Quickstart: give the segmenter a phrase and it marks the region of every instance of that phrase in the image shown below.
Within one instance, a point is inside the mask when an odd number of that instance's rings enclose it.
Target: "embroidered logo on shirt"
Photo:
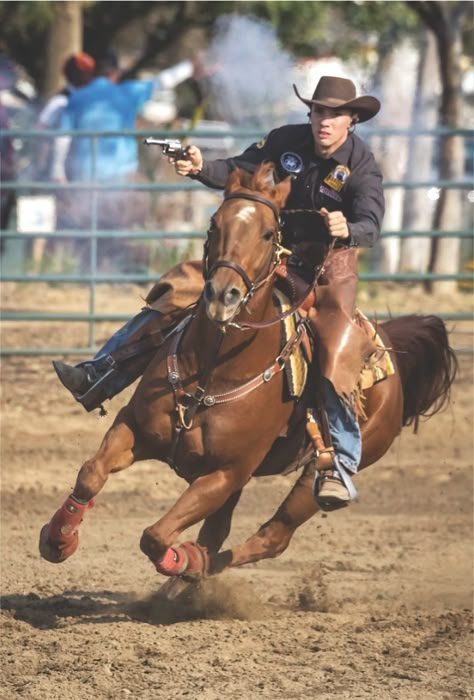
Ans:
[[[351,172],[347,166],[342,165],[338,164],[327,176],[324,180],[324,183],[337,192],[341,191],[345,183]]]
[[[338,193],[333,190],[328,188],[323,185],[321,185],[320,189],[319,187],[319,192],[339,202],[342,202],[342,198]]]
[[[302,158],[298,155],[294,153],[290,152],[286,152],[281,155],[280,162],[285,171],[291,174],[297,174],[301,172],[303,168],[303,162]]]
[[[266,138],[263,138],[256,144],[256,148],[261,149],[263,148],[266,142]]]

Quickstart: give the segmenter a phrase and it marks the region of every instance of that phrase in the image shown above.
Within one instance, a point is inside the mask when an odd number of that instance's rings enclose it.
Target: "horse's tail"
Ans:
[[[449,343],[446,327],[441,318],[431,315],[417,315],[413,314],[391,319],[381,324],[389,336],[389,340],[396,354],[397,363],[401,378],[404,398],[403,425],[413,425],[416,433],[420,416],[430,417],[443,409],[449,403],[451,386],[455,378],[458,367],[457,359]]]

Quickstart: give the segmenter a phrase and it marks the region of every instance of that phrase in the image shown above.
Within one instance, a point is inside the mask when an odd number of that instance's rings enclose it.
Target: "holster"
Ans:
[[[317,340],[317,349],[320,371],[322,375],[332,382],[337,394],[342,397],[350,397],[356,386],[361,371],[368,357],[376,350],[376,346],[353,320],[356,306],[356,294],[358,278],[357,269],[357,250],[353,248],[332,248],[327,258],[317,286],[315,303],[308,313],[308,317]]]

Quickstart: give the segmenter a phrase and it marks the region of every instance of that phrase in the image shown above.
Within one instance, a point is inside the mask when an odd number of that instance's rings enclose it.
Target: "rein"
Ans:
[[[307,331],[304,324],[299,324],[289,340],[270,366],[238,388],[218,394],[207,394],[207,387],[211,374],[217,360],[224,334],[220,332],[216,345],[208,356],[206,363],[193,394],[186,392],[183,386],[178,363],[178,348],[191,316],[183,322],[181,327],[174,335],[167,358],[168,381],[172,387],[175,399],[176,413],[175,433],[169,463],[174,466],[174,460],[181,432],[191,430],[196,413],[201,406],[209,407],[241,398],[268,382],[278,373],[283,370],[289,358],[302,341]],[[269,200],[256,194],[237,192],[225,195],[224,201],[232,199],[243,199],[253,201],[270,208],[277,223],[276,233],[269,259],[253,282],[239,264],[229,260],[218,260],[207,270],[208,242],[206,242],[204,256],[205,279],[209,280],[214,271],[222,267],[227,267],[238,274],[246,285],[247,293],[241,302],[241,306],[247,304],[255,291],[272,278],[282,256],[291,253],[281,246],[281,235],[279,209]],[[312,283],[308,287],[303,297],[293,304],[290,309],[265,322],[251,322],[239,324],[231,321],[227,325],[241,329],[262,328],[274,325],[295,312],[304,302],[314,289],[321,274],[332,244]]]
[[[244,330],[245,329],[260,329],[269,327],[290,316],[296,312],[305,302],[314,291],[321,275],[324,272],[325,264],[330,253],[334,247],[336,241],[335,240],[330,243],[327,252],[322,263],[318,268],[313,281],[309,284],[307,288],[300,298],[286,311],[279,314],[272,319],[260,322],[253,322],[249,321],[240,323],[236,322],[230,322],[228,325]]]
[[[270,200],[255,194],[239,192],[235,192],[225,196],[224,201],[232,199],[245,199],[265,205],[271,209],[277,222],[277,240],[274,244],[276,256],[273,267],[268,274],[262,273],[263,277],[251,282],[247,274],[240,265],[232,261],[221,260],[215,262],[205,275],[205,280],[209,279],[213,272],[220,267],[227,267],[239,274],[247,289],[247,295],[241,300],[240,307],[245,306],[257,290],[261,286],[271,279],[282,255],[291,254],[291,252],[282,247],[280,243],[281,232],[279,210]],[[250,329],[260,329],[269,327],[281,321],[290,316],[300,308],[313,292],[322,273],[328,256],[336,241],[332,241],[322,263],[317,270],[314,280],[310,283],[302,296],[286,311],[279,314],[269,321],[255,322],[250,321],[242,322],[230,321],[227,325],[243,330]],[[322,216],[321,210],[313,209],[289,209],[283,210],[285,214],[308,212]],[[207,244],[205,248],[204,263],[207,269]],[[270,267],[273,251],[267,264],[263,269]]]

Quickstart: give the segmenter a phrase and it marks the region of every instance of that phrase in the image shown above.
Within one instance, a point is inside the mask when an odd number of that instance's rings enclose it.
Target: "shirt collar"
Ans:
[[[353,149],[353,135],[349,133],[348,137],[340,147],[327,159],[323,159],[314,152],[314,143],[310,125],[309,127],[308,137],[311,143],[311,148],[313,151],[313,159],[319,161],[329,161],[333,160],[338,163],[343,165],[347,165]]]
[[[328,160],[332,159],[341,164],[347,165],[351,154],[353,149],[353,139],[352,134],[349,134],[348,137],[340,147],[332,154]]]

